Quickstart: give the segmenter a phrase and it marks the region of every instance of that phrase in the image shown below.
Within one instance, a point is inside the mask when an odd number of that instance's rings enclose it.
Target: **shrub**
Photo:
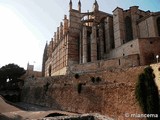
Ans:
[[[159,98],[158,89],[156,85],[154,80],[155,76],[153,73],[153,69],[150,67],[148,67],[144,69],[144,73],[141,73],[139,76],[136,86],[135,92],[136,98],[139,103],[140,106],[142,110],[145,114],[158,114],[159,112]],[[148,120],[151,120],[151,118],[148,118]]]
[[[77,80],[80,76],[77,72],[74,76]]]
[[[144,74],[140,74],[138,80],[135,91],[136,98],[138,101],[141,108],[144,113],[147,113],[147,107],[146,109],[147,103],[146,98],[147,96],[147,92],[146,94],[147,89],[145,85],[145,75]]]

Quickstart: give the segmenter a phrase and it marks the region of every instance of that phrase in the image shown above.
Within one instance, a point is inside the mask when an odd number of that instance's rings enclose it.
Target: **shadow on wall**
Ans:
[[[101,104],[103,100],[103,97],[101,92],[97,92],[97,88],[95,89],[94,87],[90,87],[90,88],[84,85],[83,85],[81,89],[81,93],[80,94],[82,95],[77,96],[78,98],[76,99],[80,102],[76,102],[80,105],[78,105],[79,107],[83,106],[83,103],[82,103],[80,98],[83,96],[83,101],[85,98],[88,104],[85,104],[86,108],[85,106],[86,110],[84,111],[97,112],[101,112],[101,106],[102,108]],[[94,107],[92,106],[95,105]]]
[[[20,95],[7,95],[3,96],[7,101],[14,102],[20,102]]]
[[[54,109],[60,110],[62,109],[60,105],[58,103],[54,98],[55,97],[51,97],[53,96],[48,93],[52,93],[52,90],[53,92],[52,88],[49,89],[48,87],[50,87],[47,84],[49,83],[46,84],[43,87],[37,87],[31,88],[33,87],[25,87],[27,88],[23,89],[22,94],[22,101],[26,102],[27,103],[38,105],[50,107]],[[48,86],[47,89],[46,86],[47,85]],[[31,97],[26,97],[29,96]]]

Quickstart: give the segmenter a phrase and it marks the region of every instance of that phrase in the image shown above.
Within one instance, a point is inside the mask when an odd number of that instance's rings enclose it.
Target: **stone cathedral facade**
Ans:
[[[100,10],[99,11],[99,6],[96,0],[93,4],[93,8],[92,11],[82,12],[81,9],[81,2],[79,1],[77,10],[72,8],[72,1],[70,0],[69,7],[69,18],[65,15],[63,20],[57,28],[57,32],[55,32],[49,44],[46,44],[43,55],[42,72],[43,76],[48,76],[63,75],[71,73],[70,67],[76,65],[85,65],[99,61],[107,62],[108,61],[112,62],[105,64],[106,69],[111,63],[116,67],[120,66],[123,67],[129,67],[150,64],[156,62],[156,55],[160,55],[160,12],[153,12],[140,10],[137,6],[131,6],[128,10],[124,10],[118,7],[113,10],[113,14],[109,14]],[[76,72],[75,68],[72,72]]]

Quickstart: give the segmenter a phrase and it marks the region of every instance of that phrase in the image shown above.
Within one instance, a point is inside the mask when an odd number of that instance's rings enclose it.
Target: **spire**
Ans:
[[[64,19],[67,19],[67,15],[64,15]]]
[[[98,11],[99,10],[99,6],[97,0],[95,0],[94,4],[93,5],[93,11]]]
[[[64,35],[67,31],[68,27],[68,23],[67,14],[66,16],[65,14],[64,19],[63,32]]]
[[[72,10],[72,0],[70,0],[69,5],[69,10]]]
[[[81,1],[79,0],[78,5],[78,11],[81,12]]]

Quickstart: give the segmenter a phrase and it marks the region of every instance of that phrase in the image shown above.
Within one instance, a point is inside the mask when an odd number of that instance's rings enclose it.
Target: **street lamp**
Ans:
[[[159,55],[156,55],[157,62],[158,64],[158,61]]]

